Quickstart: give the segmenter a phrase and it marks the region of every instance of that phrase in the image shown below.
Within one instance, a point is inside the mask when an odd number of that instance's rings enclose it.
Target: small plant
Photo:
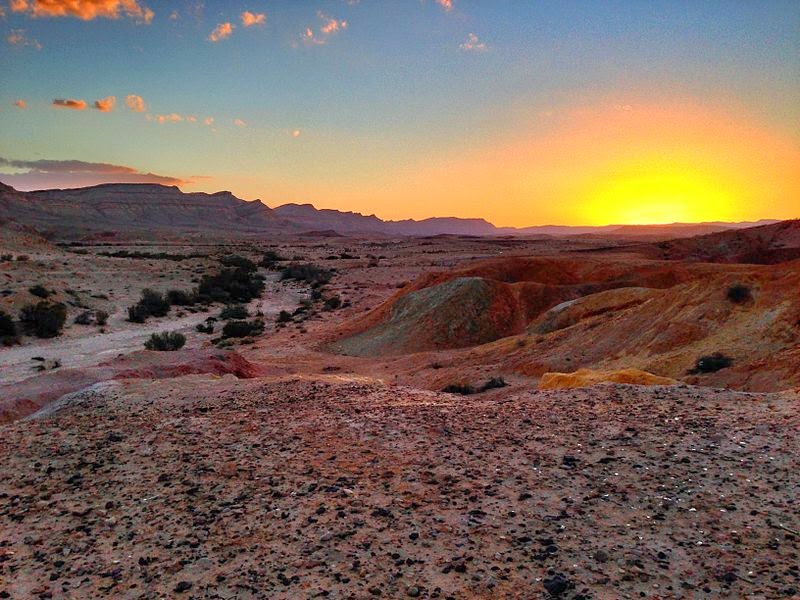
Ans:
[[[508,386],[508,383],[501,377],[494,377],[485,382],[481,387],[479,391],[484,392],[489,390],[494,389],[502,388]]]
[[[35,335],[41,338],[51,338],[59,335],[66,320],[66,307],[60,303],[53,303],[43,300],[35,305],[28,305],[23,308],[20,313],[20,319],[26,331]]]
[[[463,395],[470,395],[476,393],[475,388],[468,384],[451,384],[447,386],[441,390],[446,393],[458,394]]]
[[[331,280],[333,273],[331,270],[325,269],[309,263],[299,264],[290,265],[284,268],[281,275],[281,280],[290,280],[303,281],[309,284],[313,287],[318,287],[327,283]]]
[[[136,304],[136,305],[128,307],[128,321],[135,323],[144,323],[150,315],[148,308],[142,304]]]
[[[223,337],[228,338],[241,338],[261,334],[264,329],[264,322],[259,320],[252,321],[234,320],[232,321],[228,321],[224,326],[222,332]]]
[[[688,372],[691,374],[699,374],[712,373],[731,366],[733,364],[733,360],[721,353],[717,352],[710,355],[703,356],[697,360],[693,369]]]
[[[751,290],[748,286],[741,284],[734,284],[728,288],[726,295],[728,300],[736,304],[742,304],[752,300],[752,294]]]
[[[326,299],[324,303],[324,310],[334,310],[340,308],[342,304],[341,298],[337,294]]]
[[[154,290],[148,288],[142,289],[141,297],[139,304],[147,308],[149,315],[156,317],[162,317],[168,314],[170,307],[169,301],[160,293]]]
[[[18,335],[16,325],[11,316],[0,310],[0,341],[5,346],[10,346],[18,342]]]
[[[213,323],[207,322],[206,324],[200,323],[196,325],[196,330],[200,333],[209,334],[213,334],[214,330]]]
[[[97,325],[102,326],[106,325],[109,317],[109,313],[103,310],[96,310],[95,313],[95,320]]]
[[[223,320],[241,319],[245,319],[249,316],[246,307],[242,305],[227,305],[220,313],[219,318]]]
[[[244,257],[237,255],[228,255],[221,258],[220,262],[223,266],[228,267],[237,268],[249,273],[255,272],[257,269],[257,265],[252,261]]]
[[[182,290],[173,289],[167,292],[167,300],[171,305],[178,306],[191,306],[195,304],[195,298],[193,293]]]
[[[30,287],[28,291],[33,295],[43,299],[45,299],[50,295],[50,291],[40,284]]]
[[[281,310],[276,320],[277,323],[286,323],[292,321],[292,314],[285,310]]]
[[[161,333],[154,333],[144,344],[146,349],[157,351],[177,351],[185,345],[186,339],[183,334],[176,332],[163,332]]]
[[[74,322],[75,324],[84,325],[91,325],[94,319],[94,314],[90,311],[84,311],[75,317]]]
[[[0,262],[9,262],[13,260],[13,254],[4,254],[0,255]]]
[[[276,267],[278,262],[287,260],[276,251],[272,250],[267,250],[264,255],[259,265],[264,268],[272,270]]]

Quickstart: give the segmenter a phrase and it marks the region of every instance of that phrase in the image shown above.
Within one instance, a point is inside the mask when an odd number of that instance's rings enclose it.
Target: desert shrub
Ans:
[[[13,254],[4,254],[0,255],[0,262],[9,262],[13,260]]]
[[[84,311],[75,317],[74,322],[75,324],[84,325],[91,325],[94,318],[94,314],[90,311]]]
[[[142,304],[136,304],[136,305],[128,307],[128,321],[135,323],[144,323],[150,315],[148,308]]]
[[[728,288],[726,295],[728,300],[737,304],[741,304],[750,301],[752,298],[752,294],[751,290],[748,286],[741,284],[734,284]]]
[[[458,394],[463,395],[470,395],[476,393],[475,388],[468,384],[451,384],[447,386],[441,390],[446,393]]]
[[[30,260],[30,257],[27,255],[17,255],[16,257],[16,261],[21,262],[25,262]]]
[[[276,320],[279,323],[283,323],[290,322],[292,319],[292,314],[285,310],[281,310]]]
[[[149,315],[156,317],[162,317],[168,314],[170,307],[170,303],[161,293],[151,289],[147,288],[142,290],[141,297],[139,304],[147,308]]]
[[[498,377],[490,379],[481,386],[480,391],[482,392],[487,391],[492,389],[496,389],[508,386],[507,382],[501,377]]]
[[[172,254],[163,252],[155,253],[136,251],[121,250],[113,252],[97,252],[98,256],[117,258],[144,259],[154,259],[178,261],[197,258],[206,258],[208,254],[199,254],[195,253],[185,254]]]
[[[38,284],[29,288],[29,292],[33,295],[43,299],[47,298],[50,294],[50,291],[40,284]]]
[[[265,253],[259,265],[267,269],[274,269],[279,261],[287,260],[276,251],[272,250],[267,250]]]
[[[185,345],[186,339],[183,334],[176,332],[163,332],[161,333],[154,333],[144,344],[146,349],[158,351],[175,351],[181,348]]]
[[[316,288],[311,290],[311,299],[312,301],[316,301],[322,299],[323,293],[321,289],[320,288]]]
[[[4,346],[10,346],[17,342],[18,338],[16,325],[12,317],[4,312],[0,310],[0,340]]]
[[[213,334],[214,328],[213,323],[208,322],[204,324],[200,323],[196,325],[196,330],[200,333],[209,334]]]
[[[193,293],[182,290],[173,289],[167,291],[167,300],[171,305],[180,306],[191,306],[195,304],[195,298]]]
[[[333,275],[333,271],[308,263],[290,265],[284,268],[281,275],[281,280],[290,280],[303,281],[315,287],[328,283],[331,279]]]
[[[334,310],[340,308],[342,304],[341,298],[337,295],[329,297],[325,300],[324,307],[325,310]]]
[[[733,360],[721,353],[717,352],[710,355],[703,356],[696,361],[695,366],[690,372],[690,374],[712,373],[731,366],[733,364]]]
[[[238,268],[249,273],[255,272],[257,270],[257,266],[253,261],[239,255],[226,255],[219,260],[221,264],[226,267]]]
[[[198,287],[198,296],[212,301],[246,303],[258,297],[263,293],[265,286],[263,276],[238,268],[233,269],[227,268],[214,275],[203,275]]]
[[[95,320],[98,326],[102,326],[106,325],[109,317],[109,313],[103,310],[96,310],[95,313]]]
[[[222,332],[223,337],[228,338],[233,337],[237,338],[248,337],[253,335],[257,335],[262,333],[264,329],[264,323],[259,320],[251,321],[236,320],[232,321],[228,321],[224,326]]]
[[[241,319],[245,319],[249,316],[246,307],[242,305],[229,305],[222,309],[219,316],[220,319],[224,320]]]
[[[43,300],[34,305],[28,305],[23,308],[20,313],[20,320],[27,333],[31,333],[41,338],[51,338],[59,335],[66,320],[66,307],[60,303],[53,303]]]

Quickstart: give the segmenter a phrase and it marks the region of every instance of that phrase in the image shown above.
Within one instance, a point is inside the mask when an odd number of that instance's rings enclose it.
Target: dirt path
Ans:
[[[208,312],[195,313],[176,318],[172,316],[150,320],[144,324],[134,324],[125,320],[125,307],[119,307],[109,320],[108,332],[100,335],[95,328],[86,328],[87,335],[61,337],[45,340],[26,338],[24,345],[0,349],[0,382],[5,383],[14,383],[30,377],[36,373],[34,368],[42,364],[35,357],[59,361],[62,368],[76,368],[93,366],[120,355],[142,349],[144,342],[151,334],[163,331],[179,331],[187,336],[187,348],[199,347],[209,337],[196,333],[195,326],[220,311],[217,306]],[[255,300],[247,306],[251,315],[260,310],[268,321],[281,310],[293,310],[304,295],[301,290],[281,285],[277,282],[278,273],[267,273],[267,288],[261,298]]]

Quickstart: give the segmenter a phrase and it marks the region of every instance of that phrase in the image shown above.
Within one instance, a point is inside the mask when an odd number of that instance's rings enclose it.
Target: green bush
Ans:
[[[160,351],[175,351],[181,348],[185,345],[186,339],[184,335],[177,332],[163,332],[156,334],[152,334],[150,338],[145,342],[145,348],[149,350]]]
[[[239,268],[231,269],[227,268],[215,275],[203,275],[198,287],[198,294],[201,298],[217,302],[225,302],[246,303],[258,297],[263,293],[265,286],[263,276]]]
[[[712,373],[731,366],[733,364],[733,360],[721,353],[717,352],[710,355],[703,356],[696,361],[695,366],[689,373],[692,374],[697,374]]]
[[[135,323],[144,323],[150,315],[148,308],[142,304],[136,304],[136,305],[128,307],[128,321]]]
[[[59,335],[66,320],[66,307],[60,303],[51,303],[44,300],[34,305],[27,305],[21,310],[20,319],[27,333],[31,333],[41,338],[51,338]]]
[[[237,338],[248,337],[253,335],[257,335],[262,333],[264,329],[264,323],[259,320],[251,321],[236,320],[232,321],[229,321],[224,325],[222,333],[223,337],[228,338],[232,337]]]
[[[147,308],[149,315],[156,317],[162,317],[167,315],[170,309],[170,303],[161,293],[151,289],[147,288],[142,290],[141,297],[139,304]]]
[[[167,300],[171,305],[178,306],[191,306],[195,304],[195,297],[193,293],[182,290],[172,289],[167,292]]]
[[[244,257],[237,255],[228,255],[221,258],[220,262],[223,266],[237,268],[249,273],[257,271],[257,265],[252,261]]]
[[[224,308],[220,313],[219,317],[223,320],[241,319],[245,319],[249,316],[246,307],[242,305],[229,305]]]
[[[35,285],[29,288],[29,292],[33,295],[43,299],[47,298],[51,293],[45,287],[40,284]]]
[[[305,282],[316,288],[329,282],[333,275],[333,271],[322,268],[310,263],[303,264],[296,264],[290,265],[284,268],[281,275],[281,280],[293,280]]]

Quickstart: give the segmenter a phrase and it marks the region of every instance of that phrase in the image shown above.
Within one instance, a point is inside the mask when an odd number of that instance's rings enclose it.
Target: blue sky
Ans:
[[[478,192],[448,188],[448,182],[477,161],[492,162],[528,139],[532,148],[547,150],[546,140],[574,127],[580,111],[593,111],[598,119],[615,106],[659,112],[664,105],[703,117],[706,133],[719,130],[709,120],[736,121],[746,131],[765,132],[791,168],[800,139],[800,2],[678,2],[573,2],[390,0],[167,2],[136,0],[85,0],[85,12],[55,16],[32,0],[0,0],[5,44],[0,45],[0,158],[0,178],[25,188],[107,179],[110,170],[45,172],[34,167],[9,166],[9,161],[68,160],[110,164],[181,181],[183,189],[230,189],[245,198],[261,198],[271,206],[294,201],[396,217],[447,214],[490,217],[502,224],[551,218],[553,200],[578,191],[554,184],[534,159],[513,174],[498,171],[470,183]],[[575,142],[575,178],[587,177],[591,166],[580,161],[585,142]],[[54,99],[84,100],[84,111],[53,107]],[[749,202],[762,213],[768,199],[746,195],[730,202]],[[210,41],[211,32],[226,22],[233,26],[229,36]],[[126,105],[128,95],[140,96],[146,110],[134,113]],[[115,97],[113,111],[93,110],[95,100]],[[640,135],[657,149],[663,132],[644,131]],[[247,10],[258,22],[246,27],[242,16]],[[577,220],[577,208],[561,220]]]

